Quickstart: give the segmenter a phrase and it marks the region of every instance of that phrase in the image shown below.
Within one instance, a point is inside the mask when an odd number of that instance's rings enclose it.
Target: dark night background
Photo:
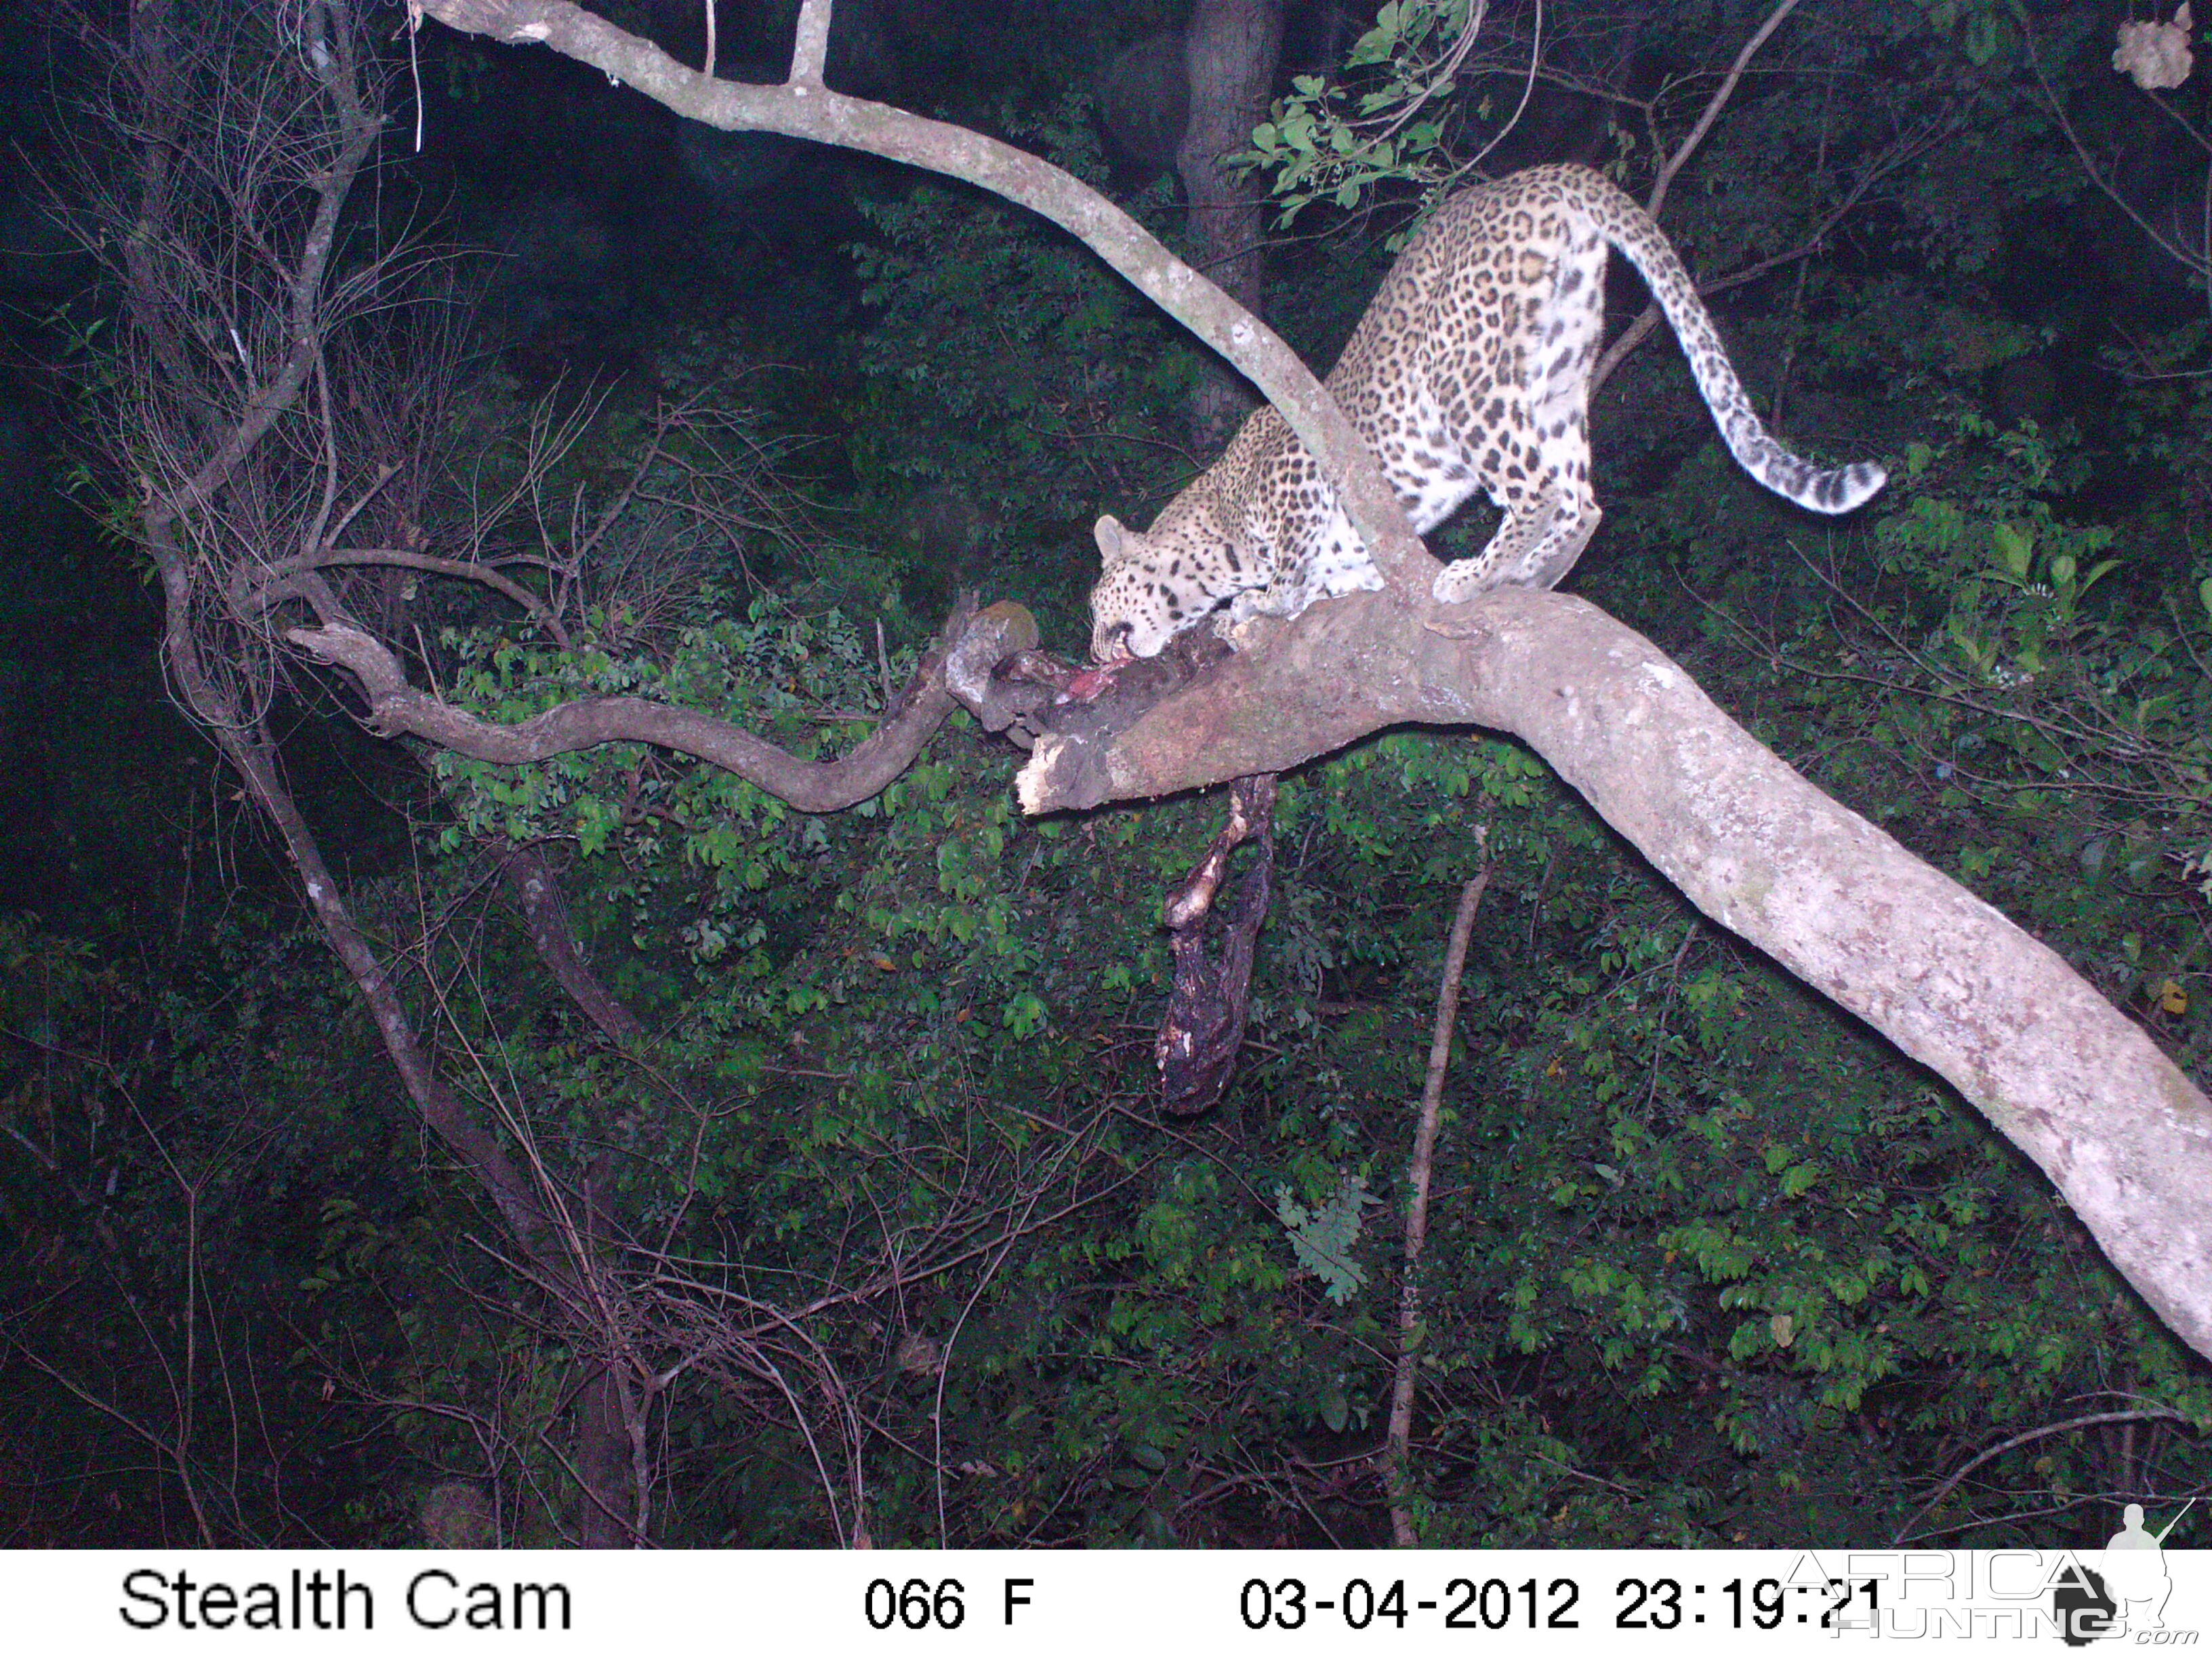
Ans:
[[[1438,1150],[1407,1498],[1425,1544],[1587,1547],[2101,1543],[2129,1501],[2163,1520],[2212,1486],[2212,1373],[2122,1282],[2045,1180],[1948,1088],[1692,910],[1521,744],[1480,732],[1394,732],[1285,777],[1243,1066],[1219,1106],[1188,1121],[1158,1110],[1151,1048],[1169,971],[1158,905],[1213,833],[1216,798],[1023,821],[1012,749],[956,714],[890,792],[819,817],[671,753],[617,744],[510,771],[364,731],[349,685],[270,641],[333,592],[448,700],[504,722],[598,691],[687,703],[826,759],[865,734],[964,587],[1030,606],[1051,650],[1082,657],[1099,513],[1143,523],[1218,450],[1227,386],[1200,346],[1071,239],[971,186],[797,140],[700,128],[584,65],[362,6],[356,72],[390,118],[341,206],[329,291],[375,272],[251,473],[163,555],[146,509],[243,409],[223,391],[284,345],[281,294],[317,188],[280,149],[257,196],[240,109],[319,131],[315,53],[345,9],[156,3],[176,76],[152,76],[118,7],[9,21],[0,257],[9,386],[0,422],[0,1543],[50,1545],[1374,1546],[1392,1536],[1379,1451],[1396,1347],[1404,1174],[1453,899],[1489,847]],[[2202,1083],[2212,1041],[2212,583],[2205,70],[2150,94],[2112,68],[2118,6],[1844,0],[1784,20],[1674,181],[1659,219],[1702,283],[1760,413],[1808,455],[1884,461],[1889,489],[1848,520],[1815,520],[1763,492],[1729,462],[1663,325],[1593,401],[1600,533],[1567,586],[1654,639],[1785,760],[2049,942]],[[830,84],[1006,139],[1098,187],[1185,255],[1233,268],[1309,362],[1330,362],[1435,180],[1579,160],[1643,198],[1771,6],[1564,3],[1502,3],[1374,175],[1250,173],[1236,188],[1315,198],[1225,249],[1189,210],[1184,0],[838,0]],[[1384,35],[1361,0],[1285,0],[1261,98],[1395,108],[1452,45],[1416,0]],[[329,476],[362,507],[343,542],[497,565],[533,602],[424,566],[348,565],[283,586]],[[719,74],[781,79],[797,0],[720,0]],[[195,584],[191,634],[237,720],[221,739],[164,655],[175,569]],[[597,9],[691,65],[705,53],[698,0]],[[450,1132],[461,1122],[525,1176],[544,1225],[533,1235]],[[358,991],[362,962],[386,975],[422,1071],[409,1074]],[[335,878],[351,957],[300,874],[306,844]],[[1493,521],[1479,501],[1430,544],[1472,552]],[[167,148],[188,186],[149,208],[147,159]],[[1608,338],[1646,299],[1614,261]]]

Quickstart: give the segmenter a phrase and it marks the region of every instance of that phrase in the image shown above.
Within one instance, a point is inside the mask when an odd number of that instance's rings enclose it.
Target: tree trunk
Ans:
[[[1261,315],[1265,258],[1262,229],[1264,193],[1252,179],[1239,179],[1220,162],[1223,155],[1250,148],[1253,129],[1267,118],[1279,61],[1282,31],[1282,0],[1196,0],[1184,37],[1190,111],[1176,161],[1185,187],[1194,264],[1255,316]],[[1249,383],[1226,362],[1209,362],[1191,401],[1194,445],[1209,452],[1224,441],[1255,404]]]

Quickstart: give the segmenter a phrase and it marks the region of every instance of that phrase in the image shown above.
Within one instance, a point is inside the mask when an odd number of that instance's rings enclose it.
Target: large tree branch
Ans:
[[[567,907],[557,874],[539,846],[501,841],[488,849],[512,890],[528,936],[541,961],[574,1004],[610,1042],[621,1042],[643,1036],[646,1029],[635,1013],[611,993],[586,961]]]
[[[538,43],[598,69],[685,117],[727,131],[766,131],[860,150],[968,181],[1039,213],[1069,231],[1253,380],[1320,462],[1378,566],[1408,600],[1426,594],[1437,566],[1413,531],[1364,442],[1315,376],[1279,337],[1168,250],[1113,203],[1060,169],[985,135],[829,89],[801,62],[790,82],[773,86],[715,81],[674,60],[659,48],[563,0],[423,0],[422,10],[455,29],[516,44]],[[805,16],[810,29],[827,30],[827,0],[810,0]]]
[[[2212,1357],[2212,1104],[2134,1023],[2103,1000],[2056,953],[1803,779],[1720,710],[1686,672],[1642,637],[1579,599],[1505,588],[1408,620],[1368,594],[1322,602],[1291,624],[1263,618],[1244,625],[1238,652],[1133,720],[1110,705],[1065,708],[1017,781],[1022,805],[1032,814],[1153,796],[1293,767],[1389,725],[1481,726],[1520,735],[1695,904],[1943,1076],[2048,1174],[2118,1267],[2185,1342]]]
[[[945,659],[956,651],[990,662],[1035,644],[1034,625],[1020,608],[1001,605],[973,617],[957,612],[873,733],[838,760],[820,763],[795,757],[728,721],[694,710],[628,696],[578,699],[510,726],[489,722],[411,687],[398,659],[376,638],[343,623],[289,629],[286,636],[319,659],[349,670],[369,702],[366,722],[380,734],[419,736],[455,752],[501,764],[522,764],[607,743],[644,742],[691,757],[730,771],[804,811],[841,811],[878,794],[905,770],[956,702],[945,688]]]

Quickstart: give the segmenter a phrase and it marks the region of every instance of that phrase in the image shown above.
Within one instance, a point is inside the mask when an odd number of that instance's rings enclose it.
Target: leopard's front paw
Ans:
[[[1432,597],[1440,604],[1459,604],[1473,598],[1486,586],[1484,578],[1490,562],[1478,557],[1456,560],[1447,563],[1433,580],[1431,586]]]

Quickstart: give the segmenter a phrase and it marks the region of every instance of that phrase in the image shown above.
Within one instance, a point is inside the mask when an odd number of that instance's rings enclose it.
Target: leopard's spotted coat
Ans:
[[[1589,483],[1588,390],[1601,329],[1607,245],[1620,248],[1638,269],[1670,321],[1730,453],[1767,488],[1814,512],[1847,513],[1881,489],[1887,474],[1871,462],[1823,471],[1782,447],[1755,416],[1690,276],[1655,222],[1607,179],[1587,167],[1564,164],[1534,167],[1452,197],[1406,246],[1327,380],[1332,393],[1376,453],[1417,532],[1431,530],[1481,488],[1503,512],[1501,525],[1479,555],[1447,564],[1432,584],[1436,599],[1455,603],[1494,586],[1553,586],[1571,568],[1601,518]],[[1150,656],[1226,602],[1231,622],[1258,614],[1294,616],[1322,597],[1382,586],[1381,578],[1310,453],[1272,408],[1249,417],[1218,461],[1167,505],[1148,532],[1132,532],[1108,515],[1096,527],[1105,573],[1092,592],[1095,657]]]

